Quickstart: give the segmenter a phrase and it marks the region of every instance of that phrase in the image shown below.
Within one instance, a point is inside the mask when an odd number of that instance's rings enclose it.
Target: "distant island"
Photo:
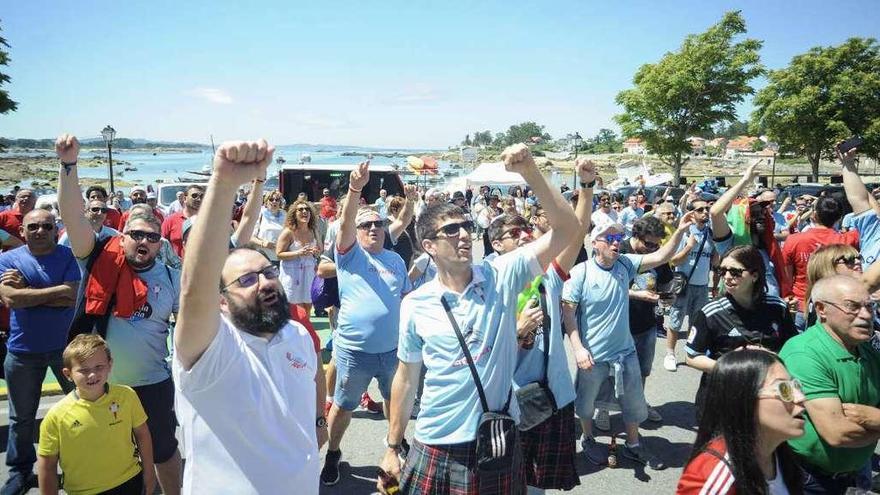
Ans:
[[[113,148],[121,150],[168,150],[191,151],[195,152],[210,148],[210,146],[198,143],[182,142],[154,141],[143,139],[116,138],[113,142]],[[53,150],[55,138],[37,139],[22,138],[18,139],[12,139],[0,137],[0,147],[9,150]],[[106,148],[104,141],[100,138],[81,139],[82,148]]]

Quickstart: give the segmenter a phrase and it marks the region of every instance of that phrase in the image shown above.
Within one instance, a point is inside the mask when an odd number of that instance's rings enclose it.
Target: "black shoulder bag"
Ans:
[[[86,288],[82,288],[81,295],[76,302],[74,317],[69,328],[68,335],[68,343],[74,339],[78,334],[89,334],[96,333],[106,339],[107,329],[111,312],[111,308],[115,305],[115,294],[112,295],[105,314],[101,315],[93,315],[85,313],[85,307],[86,301],[85,292]],[[108,237],[101,240],[96,240],[93,249],[89,255],[85,267],[82,272],[83,277],[80,284],[87,284],[93,266],[96,260],[103,250],[106,245],[113,237]]]
[[[557,410],[557,403],[547,380],[550,342],[550,327],[549,316],[544,285],[540,284],[538,288],[540,296],[540,304],[544,316],[542,324],[544,349],[543,354],[543,376],[541,380],[525,384],[516,391],[516,397],[518,401],[520,410],[520,422],[518,426],[520,430],[526,431],[549,419]]]
[[[695,262],[686,278],[685,279],[681,272],[676,271],[673,278],[672,287],[671,291],[675,296],[680,297],[685,296],[690,281],[700,260],[707,238],[712,235],[711,229],[707,228],[707,229],[700,244],[695,258]]]
[[[508,398],[503,411],[490,411],[486,397],[473,360],[463,336],[452,314],[448,302],[441,296],[441,302],[459,341],[460,346],[463,352],[475,383],[483,410],[478,425],[476,443],[476,467],[479,472],[496,474],[502,472],[511,472],[515,466],[515,452],[520,448],[517,428],[514,419],[507,413],[512,393],[508,393]]]

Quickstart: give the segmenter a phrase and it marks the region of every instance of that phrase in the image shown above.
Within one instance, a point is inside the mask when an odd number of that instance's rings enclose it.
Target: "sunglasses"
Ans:
[[[195,199],[199,199],[203,198],[204,194],[202,193],[190,193],[189,196],[190,198]]]
[[[435,239],[437,235],[442,233],[446,237],[458,236],[462,228],[470,235],[473,231],[473,222],[468,220],[464,221],[447,224],[437,229],[435,233]]]
[[[357,225],[357,228],[363,230],[369,230],[373,228],[380,229],[384,227],[385,223],[383,220],[377,220],[371,221],[363,222]]]
[[[790,380],[784,380],[775,382],[774,384],[764,388],[759,393],[759,398],[777,398],[785,402],[790,403],[795,402],[795,393],[796,391],[802,395],[803,391],[801,383],[796,379],[792,379]]]
[[[142,231],[140,230],[132,230],[125,233],[130,237],[136,242],[140,242],[146,239],[150,243],[154,244],[160,242],[161,236],[159,233]]]
[[[50,231],[54,230],[55,226],[53,223],[47,223],[33,223],[25,225],[28,232],[36,232],[41,228],[45,231]]]
[[[237,283],[241,288],[245,288],[253,286],[259,281],[259,277],[261,274],[268,280],[273,280],[278,278],[279,274],[279,268],[270,264],[258,271],[250,272],[244,274],[235,279],[221,289],[221,292],[226,292],[230,286]]]
[[[496,239],[501,240],[507,237],[509,238],[516,239],[520,238],[523,233],[527,235],[531,235],[533,231],[531,228],[521,227],[514,227],[502,233],[503,234]]]
[[[267,201],[272,202],[280,202],[281,200],[280,198],[274,197],[275,198],[271,198]]]
[[[90,210],[93,213],[107,213],[109,210],[109,208],[103,207],[91,207]]]
[[[311,210],[307,207],[300,207],[296,208],[297,213],[298,212],[306,212],[311,213]]]
[[[641,241],[647,249],[651,250],[655,250],[659,248],[661,246],[657,243],[651,242],[649,241],[643,240]]]
[[[861,265],[865,262],[861,255],[844,255],[838,257],[833,260],[833,265],[845,264],[846,266],[851,268],[857,264]]]
[[[598,238],[597,240],[603,240],[608,243],[611,244],[615,242],[621,243],[624,238],[624,234],[620,233],[618,234],[607,234]]]
[[[739,268],[719,266],[719,267],[715,269],[716,274],[720,277],[724,277],[726,273],[729,273],[732,277],[736,278],[740,278],[744,273],[749,270]]]

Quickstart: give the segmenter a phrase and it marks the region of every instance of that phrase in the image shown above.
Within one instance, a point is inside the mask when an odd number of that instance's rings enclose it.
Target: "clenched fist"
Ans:
[[[580,181],[588,184],[596,180],[597,170],[595,163],[590,160],[580,158],[575,161],[575,167],[579,175]]]
[[[265,177],[267,168],[272,159],[275,148],[267,143],[263,138],[257,141],[235,141],[223,143],[216,152],[214,159],[214,175],[222,182],[237,186],[256,179]]]
[[[57,138],[55,144],[55,150],[61,162],[67,164],[77,163],[80,145],[76,137],[70,134],[65,133]]]
[[[529,171],[536,169],[536,164],[528,147],[524,144],[520,143],[508,147],[502,152],[501,157],[507,171],[519,173],[521,175]]]

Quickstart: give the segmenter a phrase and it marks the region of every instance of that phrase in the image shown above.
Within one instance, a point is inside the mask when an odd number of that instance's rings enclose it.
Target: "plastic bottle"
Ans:
[[[386,472],[381,468],[377,468],[377,475],[382,485],[385,494],[390,495],[399,495],[399,484],[396,478],[395,478]]]
[[[533,299],[538,301],[539,295],[539,291],[538,286],[542,283],[543,275],[538,275],[530,284],[526,289],[519,294],[517,302],[517,316],[522,312],[529,300]]]
[[[607,460],[607,464],[609,468],[616,468],[618,463],[616,435],[612,434],[610,442],[609,451]]]

